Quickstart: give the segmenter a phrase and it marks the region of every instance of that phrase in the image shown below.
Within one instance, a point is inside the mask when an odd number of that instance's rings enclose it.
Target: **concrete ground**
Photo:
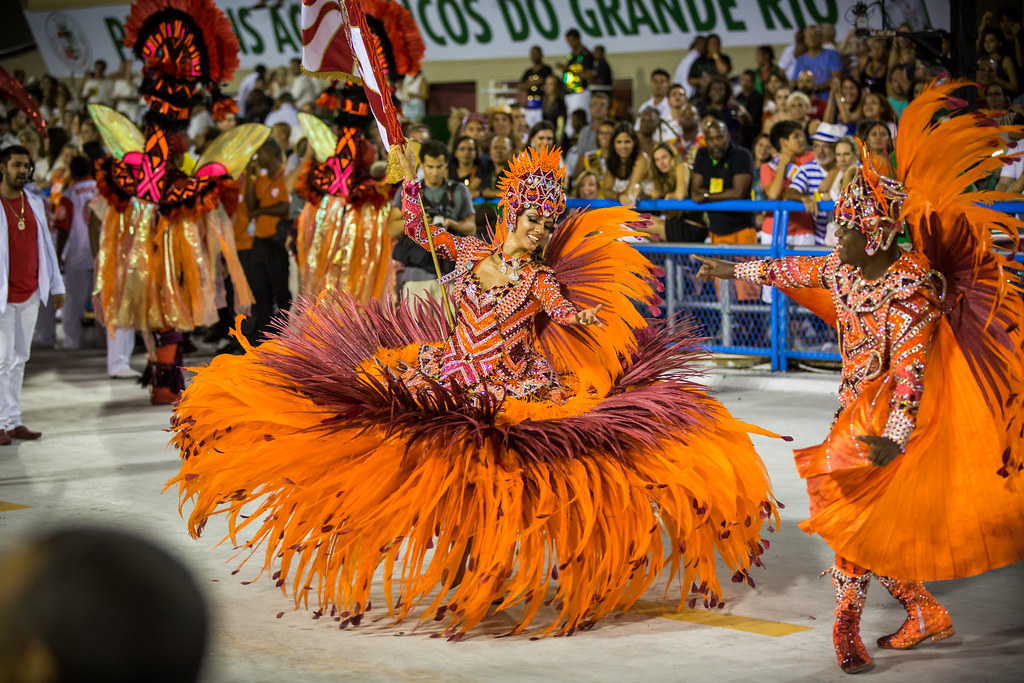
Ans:
[[[525,681],[570,680],[595,681],[829,681],[846,679],[836,666],[831,641],[833,594],[829,579],[817,577],[833,560],[822,540],[801,533],[796,524],[807,515],[807,493],[792,464],[790,445],[778,440],[756,439],[780,500],[786,504],[781,529],[772,536],[765,569],[753,569],[754,590],[729,582],[725,572],[726,609],[660,615],[656,606],[665,586],[652,590],[640,608],[567,639],[494,638],[508,623],[496,616],[458,644],[431,637],[433,621],[413,632],[413,622],[392,627],[386,618],[344,631],[328,620],[313,621],[308,613],[294,610],[269,579],[242,586],[257,568],[232,576],[231,548],[215,546],[225,527],[212,522],[199,542],[188,538],[174,492],[162,493],[163,484],[177,472],[177,453],[167,447],[169,407],[150,407],[146,395],[135,383],[106,378],[101,351],[37,351],[29,365],[23,398],[25,424],[46,434],[41,440],[0,448],[0,550],[38,529],[63,523],[89,521],[135,529],[179,554],[205,588],[216,617],[204,681]],[[873,645],[876,636],[896,630],[905,614],[877,583],[871,586],[862,629],[877,666],[861,678],[889,681],[996,681],[1024,679],[1024,563],[976,577],[930,585],[934,593],[952,612],[957,634],[948,640],[906,652],[880,651]],[[809,445],[821,440],[835,407],[836,374],[799,373],[775,378],[756,371],[711,369],[709,380],[726,406],[738,417],[795,438],[794,445]]]

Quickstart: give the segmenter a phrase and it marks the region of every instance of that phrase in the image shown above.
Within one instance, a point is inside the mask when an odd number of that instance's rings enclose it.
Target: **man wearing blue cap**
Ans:
[[[784,199],[800,201],[805,205],[807,211],[812,214],[815,230],[815,245],[825,245],[825,237],[831,212],[818,212],[816,203],[820,198],[819,189],[836,165],[835,147],[839,139],[845,131],[846,127],[822,122],[811,136],[815,158],[799,167],[784,195]]]

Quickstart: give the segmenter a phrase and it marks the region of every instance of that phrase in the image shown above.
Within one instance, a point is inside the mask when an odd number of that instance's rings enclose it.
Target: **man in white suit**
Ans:
[[[24,191],[32,176],[32,160],[26,148],[15,144],[0,151],[0,202],[3,206],[0,212],[0,445],[10,445],[13,439],[38,439],[42,434],[27,428],[22,422],[20,398],[25,365],[28,359],[40,302],[46,302],[52,294],[55,309],[64,305],[65,291],[42,200]]]

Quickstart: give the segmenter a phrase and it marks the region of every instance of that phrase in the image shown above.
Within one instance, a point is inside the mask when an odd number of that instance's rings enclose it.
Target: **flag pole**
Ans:
[[[426,231],[428,241],[429,249],[440,288],[442,302],[446,318],[453,330],[455,326],[455,320],[444,284],[441,280],[442,276],[438,257],[436,251],[431,229],[432,226],[427,222],[425,209],[422,199],[420,195],[419,200],[422,220]]]

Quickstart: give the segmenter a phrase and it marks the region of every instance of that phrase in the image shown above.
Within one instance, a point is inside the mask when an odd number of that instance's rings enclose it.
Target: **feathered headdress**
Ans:
[[[564,211],[566,204],[564,185],[565,169],[560,165],[561,155],[559,149],[543,147],[539,150],[530,148],[524,150],[510,161],[508,169],[498,181],[497,188],[502,194],[499,204],[503,211],[504,220],[499,226],[495,239],[500,243],[509,230],[513,230],[518,215],[528,207],[534,208],[544,217],[556,218]]]
[[[139,89],[163,127],[181,129],[186,127],[199,85],[205,85],[214,97],[213,109],[218,110],[219,83],[230,81],[239,65],[238,54],[239,47],[229,19],[211,0],[137,0],[132,6],[125,28],[124,44],[143,62],[143,81]]]
[[[889,248],[895,239],[902,231],[903,222],[900,216],[906,190],[900,182],[878,172],[864,145],[858,140],[862,163],[852,182],[841,194],[835,208],[836,222],[840,227],[859,231],[867,238],[866,251],[870,255]]]

